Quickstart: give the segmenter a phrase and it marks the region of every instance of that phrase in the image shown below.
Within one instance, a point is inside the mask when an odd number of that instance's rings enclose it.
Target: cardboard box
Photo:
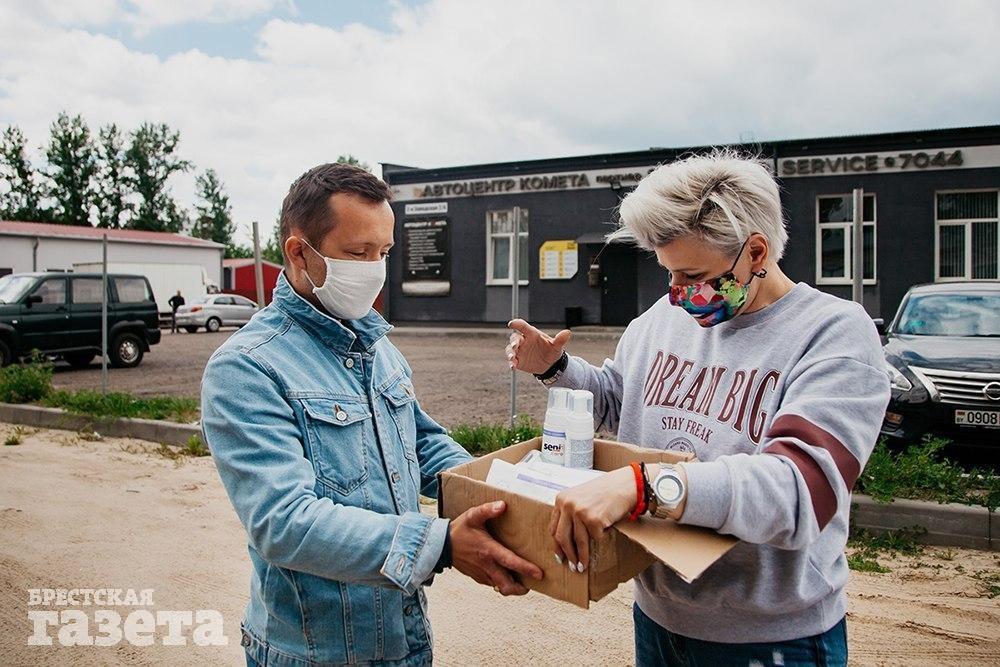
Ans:
[[[593,542],[591,563],[584,573],[575,573],[554,561],[552,541],[548,528],[552,507],[540,501],[487,485],[485,481],[493,460],[498,458],[513,463],[520,461],[529,451],[540,448],[540,437],[498,451],[439,474],[439,516],[454,519],[470,508],[486,502],[503,500],[508,504],[505,514],[489,524],[491,532],[500,542],[522,557],[538,565],[544,572],[544,580],[524,582],[532,589],[554,598],[585,608],[658,561],[668,566],[687,582],[693,581],[735,544],[737,540],[706,529],[681,525],[671,520],[659,520],[645,516],[634,522],[622,521],[599,540]],[[652,463],[674,463],[692,460],[691,455],[632,446],[627,444],[596,439],[593,468],[608,471],[626,466],[633,461]]]

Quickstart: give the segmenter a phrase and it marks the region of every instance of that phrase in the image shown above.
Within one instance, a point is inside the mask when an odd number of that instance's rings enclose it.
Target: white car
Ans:
[[[176,325],[189,333],[195,333],[199,328],[203,327],[210,332],[216,332],[223,326],[241,326],[247,323],[258,310],[256,303],[242,296],[226,294],[211,294],[206,296],[194,298],[188,303],[178,308],[176,315]]]

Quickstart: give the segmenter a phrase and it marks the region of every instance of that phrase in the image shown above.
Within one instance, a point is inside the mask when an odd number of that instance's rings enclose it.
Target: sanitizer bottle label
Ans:
[[[565,458],[566,432],[547,429],[543,429],[541,452],[543,461],[554,464],[563,465]]]
[[[580,439],[575,439],[569,438],[567,441],[567,447],[565,452],[564,465],[571,468],[593,469],[593,450],[594,446],[592,438]]]

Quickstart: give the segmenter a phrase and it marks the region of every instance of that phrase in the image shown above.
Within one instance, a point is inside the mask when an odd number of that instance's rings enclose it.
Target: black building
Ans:
[[[666,276],[651,254],[623,244],[604,247],[603,236],[615,227],[617,204],[635,183],[657,165],[706,148],[694,147],[430,169],[383,164],[383,177],[393,190],[398,251],[390,260],[387,313],[394,321],[507,322],[510,313],[515,207],[521,210],[517,245],[520,251],[520,314],[531,322],[560,324],[568,314],[588,324],[624,325],[666,292]],[[769,161],[778,178],[790,237],[781,266],[788,276],[844,298],[851,296],[851,191],[864,188],[864,305],[872,316],[891,317],[907,289],[913,284],[962,279],[997,279],[1000,260],[998,205],[1000,186],[1000,125],[996,126],[784,141],[742,147]]]

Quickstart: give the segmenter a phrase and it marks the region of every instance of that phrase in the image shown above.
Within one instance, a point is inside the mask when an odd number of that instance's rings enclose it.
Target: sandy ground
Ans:
[[[466,337],[432,337],[401,334],[390,336],[414,369],[415,383],[421,403],[434,418],[446,425],[479,420],[495,421],[509,417],[509,370],[503,350],[507,340],[502,333],[495,336]],[[194,334],[165,332],[160,344],[152,347],[140,366],[134,369],[111,369],[109,373],[110,390],[126,391],[139,395],[156,395],[199,396],[203,370],[211,353],[234,332],[227,329],[213,334],[202,332]],[[59,363],[54,378],[55,386],[69,389],[100,387],[100,364],[91,364],[89,369],[77,370]],[[528,376],[522,374],[519,379],[518,412],[531,415],[540,420],[545,410],[545,388]],[[598,364],[607,356],[613,356],[616,338],[581,334],[572,340],[572,352]]]
[[[68,431],[26,431],[21,445],[0,448],[0,665],[242,665],[238,628],[247,593],[248,566],[243,533],[208,458],[169,460],[148,443],[123,439],[87,441]],[[887,574],[854,574],[849,586],[851,663],[859,665],[947,665],[1000,664],[1000,599],[983,597],[979,576],[1000,571],[1000,553],[929,549],[920,557],[886,561],[893,570]],[[586,612],[535,594],[508,600],[450,570],[429,589],[438,664],[459,666],[498,663],[509,665],[626,665],[631,663],[631,585],[625,585]],[[28,590],[32,588],[115,588],[154,589],[154,610],[220,610],[230,643],[222,648],[120,645],[113,648],[28,646]],[[0,441],[16,430],[0,423]]]

